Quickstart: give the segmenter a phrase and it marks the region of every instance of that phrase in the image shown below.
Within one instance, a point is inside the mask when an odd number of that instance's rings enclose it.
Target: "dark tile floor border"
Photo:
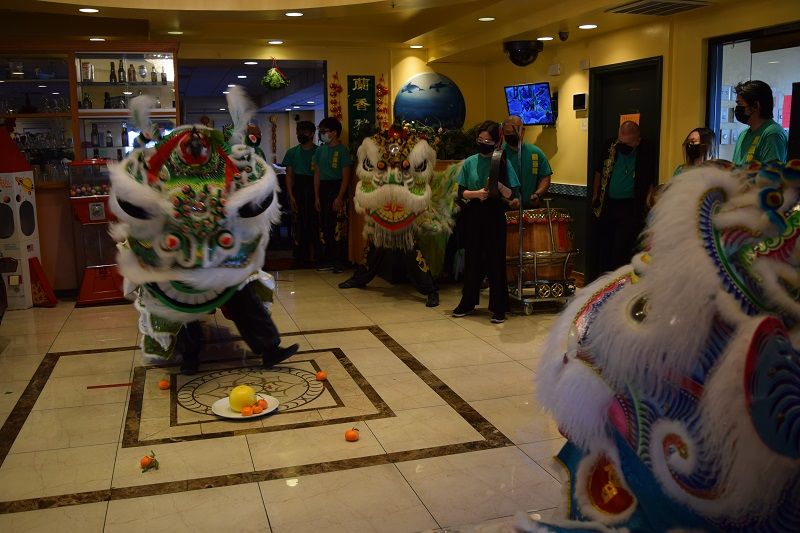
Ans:
[[[506,436],[378,326],[361,326],[348,328],[295,332],[294,335],[302,335],[367,330],[377,338],[419,377],[482,436],[483,440],[347,459],[295,466],[129,487],[124,487],[11,501],[0,502],[0,514],[4,514],[141,497],[169,494],[250,483],[409,461],[512,446],[512,442]],[[57,362],[61,356],[112,351],[121,351],[137,348],[126,347],[114,349],[103,349],[72,352],[48,353],[33,376],[14,409],[0,431],[0,467]],[[134,405],[134,395],[132,389],[129,413],[136,407],[140,413],[141,405]],[[125,433],[130,430],[127,418]],[[238,339],[225,339],[225,343]],[[139,402],[143,396],[138,393]],[[291,429],[290,425],[281,429]]]

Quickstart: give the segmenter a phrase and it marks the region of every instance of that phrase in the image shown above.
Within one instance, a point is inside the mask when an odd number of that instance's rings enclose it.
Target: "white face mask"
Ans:
[[[320,134],[320,138],[321,142],[326,143],[330,142],[331,138],[331,137],[330,133],[323,133],[325,134]]]

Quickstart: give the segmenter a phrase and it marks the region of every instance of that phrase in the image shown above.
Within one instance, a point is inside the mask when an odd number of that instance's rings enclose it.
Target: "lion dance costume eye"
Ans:
[[[228,97],[229,108],[234,119],[229,143],[222,133],[201,125],[179,127],[163,138],[158,138],[158,130],[150,121],[149,112],[153,102],[146,96],[134,98],[130,109],[142,143],[155,139],[155,147],[137,147],[120,163],[111,168],[110,207],[120,221],[111,230],[118,243],[118,263],[140,315],[139,327],[143,336],[142,349],[146,355],[167,358],[172,355],[181,328],[222,306],[244,286],[255,283],[264,299],[263,312],[267,313],[274,280],[261,269],[271,226],[279,216],[276,176],[271,166],[244,140],[248,120],[255,110],[240,88],[233,88]]]
[[[676,177],[654,208],[644,235],[647,251],[635,256],[631,264],[603,276],[578,293],[551,330],[536,377],[538,397],[568,440],[558,456],[568,474],[569,518],[584,524],[571,523],[569,531],[607,531],[622,528],[632,531],[800,531],[800,373],[800,160],[736,168],[725,162],[716,161]],[[535,531],[565,531],[563,525],[528,524]]]

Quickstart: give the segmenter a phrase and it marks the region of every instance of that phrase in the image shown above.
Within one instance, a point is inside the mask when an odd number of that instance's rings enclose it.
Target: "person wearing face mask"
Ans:
[[[735,87],[736,97],[735,117],[738,121],[748,126],[738,137],[733,156],[733,164],[740,165],[756,161],[763,163],[776,160],[785,163],[787,156],[787,136],[785,130],[773,120],[773,96],[770,86],[763,81],[753,80],[740,83]]]
[[[312,169],[312,159],[317,147],[314,143],[315,125],[309,121],[299,121],[296,126],[296,137],[299,144],[290,148],[285,154],[282,164],[286,169],[286,187],[295,222],[294,227],[294,259],[300,267],[306,264],[312,259],[319,259],[319,232],[314,200],[314,173]]]
[[[536,146],[522,141],[525,131],[520,118],[516,116],[510,116],[503,123],[502,128],[504,140],[503,148],[508,162],[512,164],[521,184],[520,196],[524,209],[531,209],[539,206],[540,200],[550,186],[552,171],[548,160],[543,151]],[[510,207],[518,207],[514,205]]]
[[[691,131],[687,136],[683,143],[683,147],[684,163],[677,166],[673,174],[674,177],[684,171],[703,164],[706,161],[714,158],[715,148],[715,135],[713,131],[704,127],[698,127]]]
[[[461,301],[452,313],[452,317],[462,317],[473,312],[479,301],[482,279],[487,275],[489,282],[489,307],[492,323],[503,323],[508,309],[508,291],[505,260],[506,236],[505,210],[508,203],[514,200],[519,183],[514,167],[505,159],[505,155],[498,149],[498,174],[490,179],[494,152],[500,143],[500,125],[493,121],[486,121],[479,126],[476,144],[479,153],[465,159],[457,177],[459,199],[466,203],[459,215],[462,226],[465,252],[464,279]]]
[[[333,117],[328,117],[320,121],[318,131],[322,145],[318,147],[313,156],[315,209],[319,214],[322,238],[323,262],[317,269],[321,271],[331,270],[335,273],[342,272],[346,260],[347,208],[347,197],[352,165],[352,159],[347,148],[340,141],[342,126],[340,121]]]
[[[641,138],[639,125],[630,120],[621,124],[616,138],[608,141],[600,152],[600,157],[595,166],[592,201],[592,207],[596,218],[594,224],[598,263],[601,272],[611,271],[629,262],[634,252],[638,237],[643,228],[657,182],[657,162],[650,144]]]

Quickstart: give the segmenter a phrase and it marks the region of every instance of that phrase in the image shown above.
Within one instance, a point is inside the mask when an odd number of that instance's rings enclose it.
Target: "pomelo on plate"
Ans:
[[[229,400],[231,409],[239,413],[244,406],[251,406],[257,402],[256,393],[252,387],[245,385],[238,385],[231,390],[229,394]]]

